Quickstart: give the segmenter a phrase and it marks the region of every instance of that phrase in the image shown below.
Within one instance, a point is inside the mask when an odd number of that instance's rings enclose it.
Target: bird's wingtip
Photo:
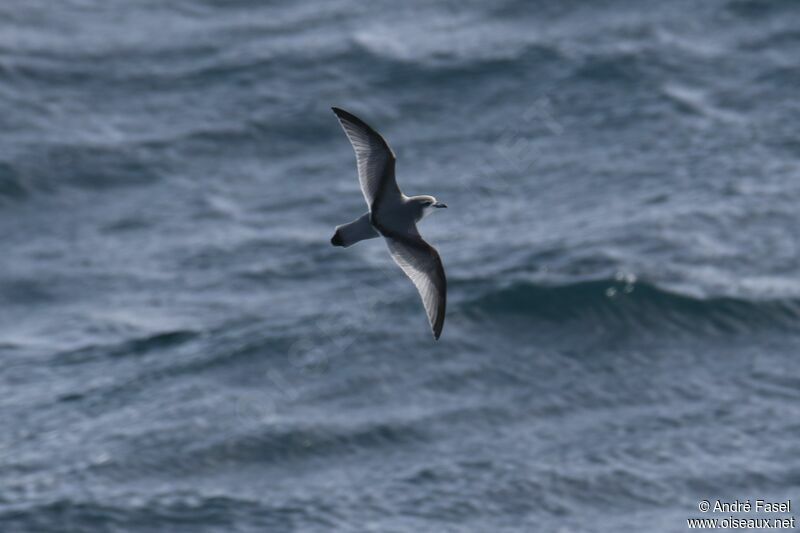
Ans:
[[[331,108],[335,115],[340,119],[357,122],[363,122],[357,117],[348,111],[336,106],[332,106]]]

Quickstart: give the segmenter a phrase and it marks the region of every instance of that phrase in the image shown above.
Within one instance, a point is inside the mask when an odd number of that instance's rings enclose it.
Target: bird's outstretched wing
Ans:
[[[412,235],[395,234],[394,232],[384,235],[391,254],[394,260],[412,281],[416,287],[420,295],[430,323],[435,339],[439,338],[444,324],[446,305],[446,277],[441,259],[436,249],[423,240],[415,230]]]
[[[383,137],[359,118],[340,108],[332,107],[353,147],[356,155],[359,180],[362,191],[370,210],[374,212],[382,200],[386,195],[395,195],[399,198],[400,192],[395,179],[395,155]]]

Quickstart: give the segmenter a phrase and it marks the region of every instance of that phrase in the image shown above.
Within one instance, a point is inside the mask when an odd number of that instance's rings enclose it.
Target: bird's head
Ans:
[[[416,196],[411,199],[420,209],[420,219],[437,210],[443,208],[447,208],[446,204],[438,201],[433,196],[424,195],[420,196]]]

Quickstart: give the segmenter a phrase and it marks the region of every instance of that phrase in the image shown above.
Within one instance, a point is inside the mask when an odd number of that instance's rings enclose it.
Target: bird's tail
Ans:
[[[368,212],[354,221],[338,226],[331,240],[332,245],[337,246],[347,247],[363,240],[378,237],[379,235],[370,222],[370,217]]]

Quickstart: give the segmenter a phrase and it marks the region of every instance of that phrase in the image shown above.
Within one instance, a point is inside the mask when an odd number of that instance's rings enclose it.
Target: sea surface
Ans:
[[[6,0],[0,4],[0,529],[1,533],[144,532],[683,532],[690,517],[729,517],[697,511],[700,500],[800,500],[800,3],[793,0],[416,1]],[[329,245],[333,229],[367,210],[357,184],[353,151],[330,109],[334,104],[357,114],[383,133],[397,154],[398,183],[406,194],[432,194],[450,206],[420,223],[422,233],[442,254],[449,282],[448,312],[441,340],[434,342],[417,294],[377,239],[344,249]]]

